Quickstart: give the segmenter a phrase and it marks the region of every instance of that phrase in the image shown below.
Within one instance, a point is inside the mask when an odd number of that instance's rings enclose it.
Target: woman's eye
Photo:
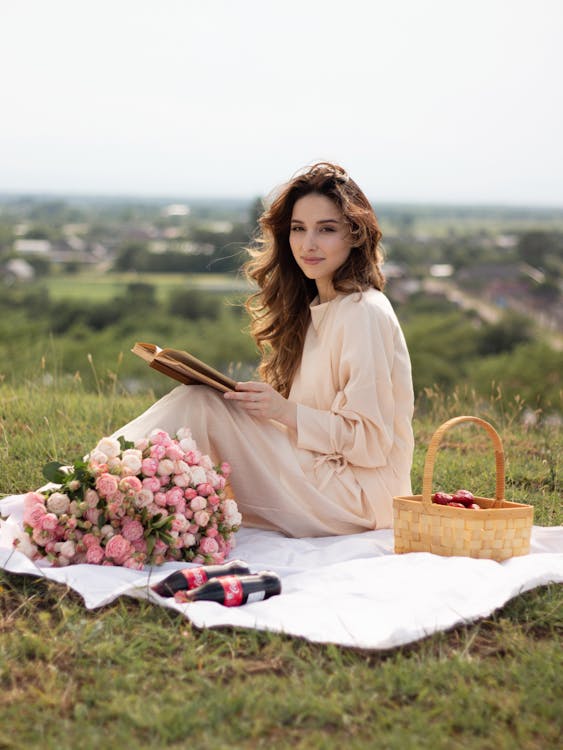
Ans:
[[[302,227],[298,226],[293,226],[292,228],[291,226],[291,231],[295,232],[296,231],[301,231],[302,229]]]

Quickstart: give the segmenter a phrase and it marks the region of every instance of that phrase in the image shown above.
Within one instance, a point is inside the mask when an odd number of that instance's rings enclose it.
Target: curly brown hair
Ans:
[[[353,250],[333,276],[332,283],[335,290],[342,293],[360,292],[372,288],[383,290],[384,278],[381,270],[382,256],[380,244],[382,236],[374,210],[364,193],[341,166],[328,162],[319,162],[299,173],[279,189],[258,221],[260,230],[254,246],[248,248],[250,258],[244,268],[247,278],[258,285],[259,290],[248,298],[246,306],[251,318],[251,331],[262,357],[259,370],[261,377],[287,398],[302,354],[306,332],[310,319],[310,304],[317,294],[316,283],[302,273],[293,256],[289,240],[291,219],[295,202],[308,194],[319,194],[332,200],[342,213],[352,239]]]

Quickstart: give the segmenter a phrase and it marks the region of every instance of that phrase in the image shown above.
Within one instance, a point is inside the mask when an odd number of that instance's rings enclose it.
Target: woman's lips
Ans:
[[[305,257],[303,259],[303,263],[315,265],[323,261],[323,258]]]

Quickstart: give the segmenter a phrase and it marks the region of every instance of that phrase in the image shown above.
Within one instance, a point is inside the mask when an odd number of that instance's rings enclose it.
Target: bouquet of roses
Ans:
[[[58,486],[26,494],[24,502],[24,527],[32,544],[21,545],[33,559],[47,559],[57,566],[80,563],[123,566],[141,570],[144,565],[183,560],[201,564],[222,563],[234,544],[234,535],[242,520],[235,501],[225,495],[230,466],[226,463],[214,467],[210,458],[199,451],[188,427],[181,428],[173,439],[166,431],[155,430],[148,437],[134,442],[104,437],[89,455],[69,466],[54,461],[43,468],[44,477]]]

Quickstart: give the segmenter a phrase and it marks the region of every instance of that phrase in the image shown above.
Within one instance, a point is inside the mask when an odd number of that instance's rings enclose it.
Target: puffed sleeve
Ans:
[[[337,359],[338,389],[330,410],[322,410],[301,404],[297,404],[297,446],[335,458],[359,467],[374,468],[386,465],[393,444],[396,389],[393,382],[394,375],[410,380],[410,364],[403,336],[393,312],[376,305],[351,303],[339,316],[339,324],[334,333],[334,355]],[[393,373],[397,362],[401,372]]]

